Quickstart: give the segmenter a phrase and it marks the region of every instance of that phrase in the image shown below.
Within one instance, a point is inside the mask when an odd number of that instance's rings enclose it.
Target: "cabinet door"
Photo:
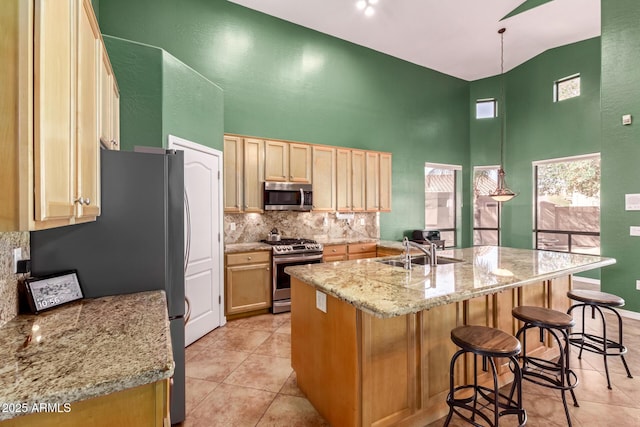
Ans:
[[[391,211],[392,177],[392,157],[391,153],[380,153],[379,166],[379,189],[380,193],[379,200],[379,210],[388,212]]]
[[[271,307],[270,264],[266,263],[260,264],[250,264],[237,266],[227,267],[226,271],[227,289],[227,301],[226,314],[228,315],[257,310]]]
[[[70,221],[74,217],[75,159],[75,127],[74,102],[76,90],[74,84],[76,76],[74,64],[75,56],[74,36],[75,32],[75,0],[63,0],[54,2],[43,0],[36,0],[35,5],[34,36],[34,172],[35,221],[58,220]]]
[[[102,48],[99,28],[94,16],[90,0],[81,0],[78,16],[77,59],[77,107],[76,111],[77,123],[76,155],[77,163],[77,178],[76,197],[78,201],[75,215],[79,218],[94,218],[100,214],[99,199],[100,184],[99,179],[99,152],[100,148],[98,127],[99,69]]]
[[[313,191],[313,211],[334,211],[336,204],[336,177],[335,172],[336,168],[335,153],[335,149],[329,147],[313,146],[313,177],[312,181]]]
[[[243,166],[244,160],[243,151],[243,139],[239,137],[225,136],[224,141],[224,212],[242,212],[243,188]]]
[[[120,97],[118,87],[115,79],[115,75],[113,75],[112,88],[112,95],[111,100],[112,104],[111,113],[111,125],[112,149],[116,150],[120,150]]]
[[[366,180],[365,173],[365,151],[352,150],[351,154],[352,176],[352,211],[363,211],[365,208],[365,184]]]
[[[112,124],[112,95],[113,79],[112,72],[106,49],[103,49],[100,64],[100,141],[104,147],[110,149],[113,147]]]
[[[289,144],[285,142],[275,141],[265,141],[265,181],[287,181],[289,174]]]
[[[312,160],[312,149],[311,145],[290,143],[289,146],[289,182],[310,183],[311,182]]]
[[[352,196],[351,194],[352,190],[351,181],[352,183],[351,170],[351,150],[338,148],[336,151],[336,202],[338,211],[350,211],[352,208]]]
[[[365,200],[365,207],[366,211],[377,211],[379,208],[379,175],[380,177],[379,168],[379,153],[375,152],[366,152],[366,172],[365,189],[366,193]]]
[[[263,212],[263,193],[264,171],[264,141],[247,137],[244,141],[244,212]]]

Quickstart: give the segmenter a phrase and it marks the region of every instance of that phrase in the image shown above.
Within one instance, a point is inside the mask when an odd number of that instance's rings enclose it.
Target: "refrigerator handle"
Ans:
[[[190,208],[189,201],[187,193],[185,188],[184,193],[184,201],[186,213],[186,226],[187,226],[185,250],[184,270],[185,276],[187,269],[190,255],[191,233],[191,223]]]
[[[184,317],[184,321],[185,325],[189,322],[191,314],[191,307],[189,298],[185,295],[186,311],[186,313]]]

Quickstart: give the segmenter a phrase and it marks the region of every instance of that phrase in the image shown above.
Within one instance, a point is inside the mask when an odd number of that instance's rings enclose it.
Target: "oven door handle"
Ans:
[[[273,261],[274,265],[279,264],[290,262],[307,261],[312,261],[321,260],[324,256],[321,254],[317,254],[315,255],[290,256],[282,257],[274,256]]]

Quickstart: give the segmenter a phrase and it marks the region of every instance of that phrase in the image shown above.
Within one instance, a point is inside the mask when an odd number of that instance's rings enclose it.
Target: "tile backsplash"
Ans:
[[[0,326],[2,326],[18,314],[18,296],[17,283],[18,275],[14,274],[12,269],[13,259],[13,249],[18,247],[22,248],[22,253],[24,259],[29,257],[29,232],[6,232],[0,234]]]
[[[272,228],[277,228],[283,238],[307,238],[322,241],[332,239],[379,238],[379,213],[354,213],[354,218],[348,221],[344,219],[338,219],[334,213],[297,212],[280,211],[276,212],[235,214],[224,214],[224,244],[256,242],[265,239]],[[232,231],[232,224],[236,226]]]

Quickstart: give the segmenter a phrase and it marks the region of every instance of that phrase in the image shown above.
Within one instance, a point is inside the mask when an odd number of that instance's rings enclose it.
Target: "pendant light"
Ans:
[[[504,34],[507,28],[501,28],[498,32],[501,38],[501,87],[500,102],[499,106],[503,112],[500,114],[501,120],[500,127],[500,167],[498,175],[497,189],[488,195],[494,200],[498,202],[506,202],[518,195],[511,190],[510,190],[506,184],[505,177],[505,172],[503,167],[504,163],[504,145],[506,121],[506,111],[504,97]]]

